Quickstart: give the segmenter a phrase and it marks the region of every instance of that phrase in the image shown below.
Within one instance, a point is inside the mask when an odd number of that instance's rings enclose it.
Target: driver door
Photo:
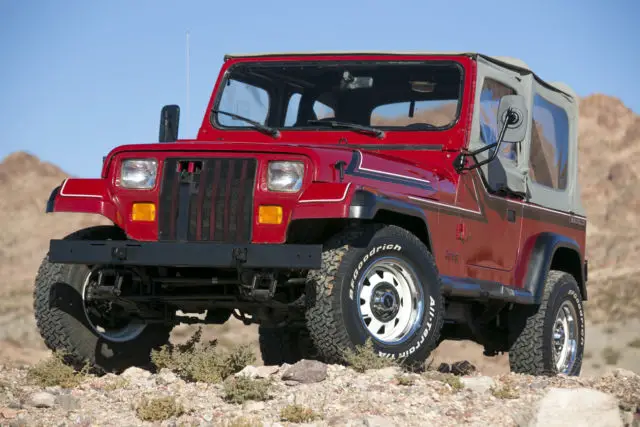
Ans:
[[[518,255],[520,244],[520,232],[522,225],[523,204],[517,196],[509,196],[509,192],[524,191],[524,180],[518,168],[521,144],[503,143],[496,158],[488,164],[467,172],[461,177],[459,190],[460,200],[465,200],[467,205],[477,211],[477,215],[460,215],[465,231],[462,251],[465,262],[467,276],[507,284],[511,281],[511,274],[505,274],[514,268]],[[469,149],[477,149],[496,142],[500,133],[497,114],[501,96],[523,93],[525,89],[519,79],[510,76],[502,71],[491,73],[492,69],[488,69],[479,78],[479,90],[476,96],[476,115]],[[492,154],[494,148],[478,155],[477,160],[482,161]]]

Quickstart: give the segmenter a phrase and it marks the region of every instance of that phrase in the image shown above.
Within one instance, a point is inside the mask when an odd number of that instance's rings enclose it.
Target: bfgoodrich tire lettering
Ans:
[[[550,270],[547,276],[542,303],[535,307],[519,307],[511,313],[510,326],[512,330],[512,343],[509,353],[510,368],[514,372],[533,375],[554,375],[560,373],[575,376],[580,374],[583,356],[585,339],[585,324],[581,293],[574,277],[567,273],[560,271]],[[556,365],[556,357],[554,353],[554,328],[562,311],[566,311],[573,321],[574,354],[564,370],[560,371]]]
[[[325,245],[322,269],[309,274],[308,283],[309,306],[306,315],[309,332],[322,358],[333,363],[343,361],[344,352],[371,339],[377,354],[411,363],[424,361],[437,345],[443,321],[443,301],[438,271],[432,256],[424,244],[415,236],[406,230],[396,226],[375,225],[347,231],[335,237]],[[368,328],[360,315],[361,298],[358,292],[358,286],[368,268],[385,259],[397,260],[414,275],[422,310],[416,315],[402,340],[379,340]]]

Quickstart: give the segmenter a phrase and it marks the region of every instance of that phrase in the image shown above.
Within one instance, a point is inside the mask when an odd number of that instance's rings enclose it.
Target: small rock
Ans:
[[[284,383],[285,385],[290,386],[296,386],[300,384],[298,381],[292,380],[285,380]]]
[[[129,367],[120,375],[124,378],[134,381],[148,378],[152,375],[149,371],[136,367]]]
[[[452,364],[451,367],[451,372],[455,375],[462,376],[469,375],[476,371],[476,367],[468,361],[460,361]]]
[[[261,401],[250,401],[245,404],[244,407],[245,410],[250,412],[254,412],[263,411],[265,408],[265,403]]]
[[[461,381],[465,388],[469,389],[475,392],[480,394],[488,392],[491,388],[491,387],[495,386],[495,381],[491,377],[483,376],[479,376],[477,377],[464,377],[460,378]]]
[[[374,415],[368,415],[363,420],[363,425],[369,427],[393,427],[398,425],[390,419],[385,417]]]
[[[213,419],[213,414],[211,413],[205,413],[202,418],[203,418],[203,420],[207,422],[211,422]]]
[[[287,363],[283,363],[280,367],[280,371],[283,372],[285,371],[293,365]]]
[[[266,378],[270,376],[274,375],[279,372],[280,368],[279,366],[275,365],[269,365],[265,366],[259,366],[257,367],[257,371],[259,378]]]
[[[622,413],[623,425],[626,426],[632,426],[635,418],[633,413],[629,412],[624,412]]]
[[[365,373],[369,374],[373,374],[377,377],[390,380],[391,379],[395,378],[400,372],[399,368],[395,367],[391,366],[393,367],[387,367],[375,370],[369,370]]]
[[[171,384],[175,382],[179,379],[177,375],[171,371],[167,369],[162,369],[156,378],[156,383],[159,385],[167,385]]]
[[[56,399],[54,395],[50,393],[46,392],[36,392],[30,396],[29,401],[30,405],[35,407],[42,408],[50,408],[54,406]]]
[[[544,389],[549,384],[545,381],[533,381],[529,386],[531,389],[536,390]]]
[[[18,413],[18,411],[14,409],[8,408],[0,408],[0,416],[5,419],[13,419],[17,417]]]
[[[69,411],[74,411],[80,409],[80,404],[79,400],[75,397],[69,394],[62,394],[57,396],[55,400],[57,404],[61,406],[64,410]]]
[[[565,389],[551,388],[541,402],[534,425],[539,427],[597,425],[601,427],[622,427],[623,423],[618,406],[617,399],[613,396],[596,390],[584,388]]]
[[[303,359],[286,370],[282,376],[282,381],[295,381],[301,383],[313,383],[320,382],[326,379],[327,375],[327,365],[319,361]]]
[[[13,409],[22,409],[22,405],[20,401],[16,400],[9,402],[9,404],[7,406],[8,408]]]
[[[239,372],[234,375],[237,376],[243,376],[254,379],[255,378],[267,378],[275,374],[279,371],[280,367],[275,365],[269,366],[261,366],[257,367],[249,365],[244,368]]]
[[[61,387],[59,386],[49,386],[44,389],[44,391],[48,392],[48,393],[56,395],[60,393],[61,391]]]
[[[613,376],[620,378],[632,378],[639,377],[637,376],[639,375],[632,371],[625,369],[621,368],[617,368],[612,371]]]

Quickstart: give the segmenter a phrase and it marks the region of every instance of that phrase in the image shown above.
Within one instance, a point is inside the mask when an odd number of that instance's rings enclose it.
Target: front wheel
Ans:
[[[90,301],[87,297],[90,288],[95,285],[100,266],[71,265],[51,263],[46,256],[40,267],[35,281],[34,298],[34,309],[38,329],[47,347],[52,350],[64,352],[67,363],[78,368],[87,365],[95,372],[118,372],[132,366],[143,366],[149,364],[151,350],[167,342],[171,328],[161,324],[146,324],[138,319],[126,315],[115,303]],[[120,230],[114,227],[105,227],[101,226],[81,230],[65,238],[68,239],[106,240],[122,238]]]
[[[550,375],[563,374],[573,376],[579,375],[581,370],[585,340],[585,321],[581,293],[574,277],[567,273],[560,271],[550,270],[547,276],[542,303],[538,306],[521,306],[516,308],[511,315],[510,324],[514,338],[509,353],[510,368],[513,372],[534,375]]]
[[[321,270],[311,272],[307,281],[308,307],[306,315],[309,332],[316,347],[323,358],[331,362],[344,362],[344,352],[364,343],[370,339],[376,352],[381,356],[402,360],[408,364],[423,363],[438,343],[444,312],[439,275],[433,258],[427,247],[413,234],[397,226],[372,225],[344,232],[327,243],[323,253]]]

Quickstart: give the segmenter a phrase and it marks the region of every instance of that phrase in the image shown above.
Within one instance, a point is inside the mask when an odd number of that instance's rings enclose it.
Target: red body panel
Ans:
[[[437,265],[443,275],[482,279],[522,287],[530,252],[537,235],[542,232],[554,232],[576,240],[584,257],[585,234],[584,225],[576,225],[573,216],[488,194],[477,171],[459,174],[454,171],[452,163],[457,152],[468,144],[476,76],[475,62],[468,56],[392,56],[396,60],[440,60],[457,61],[464,69],[464,85],[459,118],[450,129],[435,131],[389,131],[383,140],[354,132],[337,130],[318,131],[282,130],[279,139],[251,130],[222,130],[213,128],[206,113],[196,139],[168,144],[143,144],[116,147],[106,158],[101,180],[67,180],[55,202],[55,211],[94,212],[105,216],[124,229],[129,238],[150,241],[158,239],[157,222],[134,222],[129,218],[133,202],[158,202],[158,187],[147,191],[121,189],[116,182],[122,159],[152,157],[158,160],[157,182],[161,182],[163,160],[170,156],[231,157],[250,154],[259,160],[255,190],[253,236],[253,243],[285,243],[287,227],[292,219],[315,218],[343,218],[348,216],[350,203],[355,191],[365,189],[421,207],[427,219]],[[299,160],[305,162],[305,175],[301,191],[293,194],[269,192],[266,186],[266,167],[269,160]],[[284,222],[278,226],[257,224],[257,209],[262,204],[277,204],[283,207]],[[206,111],[211,109],[220,83],[226,70],[239,60],[228,60],[223,66]],[[296,60],[336,60],[355,59],[346,56],[307,56]],[[343,160],[348,167],[342,183],[335,163]],[[241,61],[275,61],[287,58],[248,58]],[[389,58],[382,56],[357,56],[363,60]],[[507,221],[508,210],[514,211],[515,222]],[[381,179],[371,178],[373,173]]]

